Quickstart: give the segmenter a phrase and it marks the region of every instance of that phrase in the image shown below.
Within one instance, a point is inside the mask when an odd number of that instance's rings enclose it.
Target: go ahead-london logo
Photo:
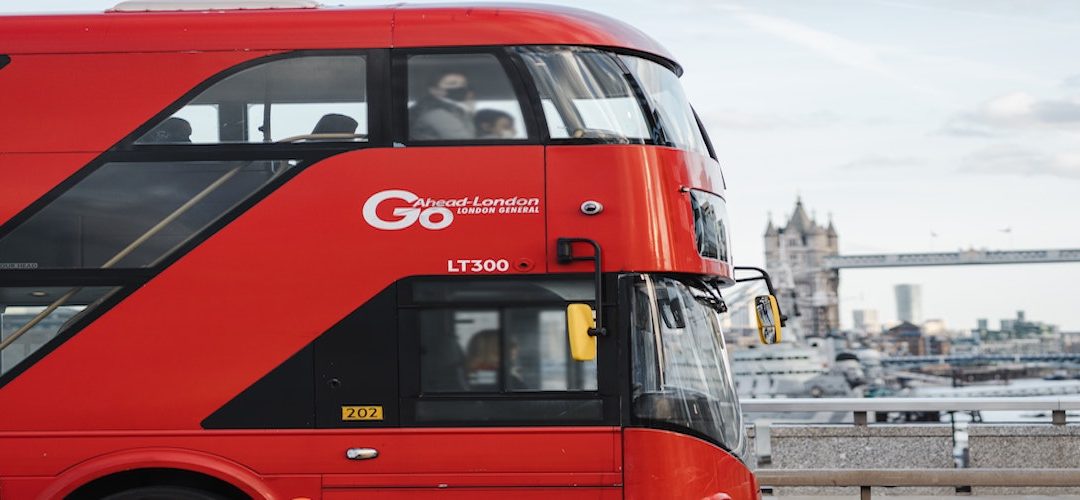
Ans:
[[[500,198],[484,197],[479,195],[445,199],[423,198],[408,190],[392,189],[378,192],[368,198],[363,207],[363,216],[368,224],[380,230],[403,230],[417,224],[428,230],[441,230],[450,226],[458,215],[494,215],[539,214],[541,202],[539,197],[518,197]]]

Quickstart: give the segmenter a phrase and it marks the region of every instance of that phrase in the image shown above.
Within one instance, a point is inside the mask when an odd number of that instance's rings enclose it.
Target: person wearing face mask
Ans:
[[[411,140],[460,140],[475,139],[477,135],[473,117],[475,104],[474,93],[469,87],[467,78],[463,74],[455,72],[444,72],[432,81],[428,88],[428,93],[419,99],[409,110],[409,135]]]
[[[513,117],[509,114],[502,111],[491,109],[482,109],[477,112],[475,116],[475,126],[479,139],[514,139],[517,135]]]

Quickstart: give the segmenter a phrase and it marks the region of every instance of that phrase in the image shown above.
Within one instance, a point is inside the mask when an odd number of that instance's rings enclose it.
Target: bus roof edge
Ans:
[[[234,10],[294,9],[311,9],[319,7],[319,3],[313,0],[128,0],[119,3],[105,12],[150,12],[183,11]]]

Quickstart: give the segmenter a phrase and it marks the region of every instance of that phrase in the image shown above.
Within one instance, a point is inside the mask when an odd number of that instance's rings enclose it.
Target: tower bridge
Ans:
[[[883,357],[881,361],[883,365],[898,366],[914,366],[930,364],[966,365],[975,364],[984,364],[994,362],[1031,363],[1080,363],[1080,353],[1047,353],[1045,354],[978,354],[944,355],[902,356]]]
[[[807,211],[799,198],[790,217],[779,225],[774,225],[771,216],[764,235],[766,268],[773,276],[782,306],[785,310],[799,313],[802,330],[809,335],[823,335],[839,330],[839,270],[845,269],[937,266],[1054,263],[1080,262],[1080,248],[1008,250],[964,250],[951,252],[898,253],[855,255],[840,255],[837,230],[832,221],[821,223]]]
[[[873,268],[900,267],[1012,264],[1080,262],[1080,249],[1068,249],[993,250],[970,250],[951,252],[909,253],[854,255],[835,255],[822,257],[823,268],[830,269]]]

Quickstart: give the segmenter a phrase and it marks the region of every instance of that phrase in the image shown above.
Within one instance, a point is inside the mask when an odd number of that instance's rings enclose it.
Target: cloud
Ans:
[[[826,127],[842,124],[844,118],[831,111],[823,110],[807,113],[785,115],[748,111],[728,108],[700,110],[703,123],[708,127],[751,131]]]
[[[746,130],[774,130],[780,128],[790,128],[794,126],[793,120],[777,115],[751,112],[729,109],[703,111],[701,119],[707,127]]]
[[[715,6],[731,14],[742,23],[757,31],[771,35],[802,47],[818,54],[838,64],[877,75],[925,95],[940,99],[945,99],[945,92],[919,81],[913,80],[898,72],[890,65],[885,62],[889,57],[887,51],[875,46],[816,29],[784,18],[758,13],[741,6],[720,4]]]
[[[948,135],[971,137],[988,137],[1000,135],[1000,132],[1012,130],[1065,130],[1080,129],[1080,99],[1040,99],[1024,92],[1013,92],[987,101],[973,110],[955,115],[946,124],[942,132]]]
[[[971,138],[991,138],[998,137],[1002,134],[997,133],[975,124],[959,119],[954,118],[947,122],[945,126],[939,131],[939,134],[956,137]]]
[[[1065,78],[1062,82],[1062,86],[1069,88],[1080,88],[1080,74],[1075,74]]]
[[[839,166],[840,169],[851,170],[888,169],[923,166],[928,162],[924,158],[909,156],[895,156],[869,155],[848,162]]]
[[[1005,2],[995,5],[985,2],[979,4],[979,10],[969,10],[954,8],[948,5],[943,7],[944,2],[931,2],[924,4],[884,0],[876,0],[875,3],[896,7],[941,13],[946,15],[978,17],[987,20],[1003,21],[1012,25],[1023,23],[1042,30],[1054,30],[1072,34],[1080,27],[1066,23],[1054,22],[1023,14],[1039,14],[1039,9],[1031,9],[1022,4]],[[995,10],[1004,14],[994,13]]]
[[[962,161],[960,171],[965,172],[987,174],[1009,174],[1031,176],[1043,175],[1071,179],[1080,179],[1080,151],[1049,154],[1010,144],[1001,144],[978,151],[968,156]]]

